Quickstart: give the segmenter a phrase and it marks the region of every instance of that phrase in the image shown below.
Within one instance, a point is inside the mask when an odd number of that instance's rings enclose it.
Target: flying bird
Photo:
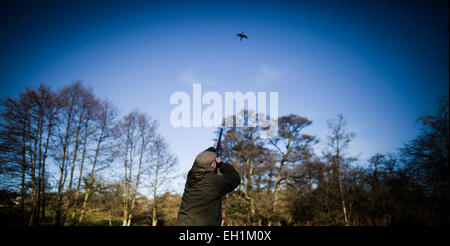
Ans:
[[[243,38],[248,39],[248,37],[243,33],[245,32],[243,32],[236,35],[239,37],[240,37],[240,41],[242,41]]]

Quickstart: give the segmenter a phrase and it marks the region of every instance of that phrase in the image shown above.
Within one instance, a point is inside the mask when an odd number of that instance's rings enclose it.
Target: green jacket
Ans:
[[[176,225],[183,226],[220,226],[222,218],[221,197],[235,189],[240,183],[240,176],[233,166],[227,163],[222,163],[218,165],[219,170],[223,175],[217,174],[200,167],[194,163],[188,175],[179,211]],[[205,151],[215,151],[215,148],[210,148]]]

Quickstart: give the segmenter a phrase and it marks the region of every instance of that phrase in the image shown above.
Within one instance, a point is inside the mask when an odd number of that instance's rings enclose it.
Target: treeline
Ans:
[[[345,117],[341,114],[334,119],[328,121],[328,133],[326,138],[322,140],[323,149],[317,148],[318,138],[304,133],[304,129],[313,123],[306,118],[295,115],[290,115],[279,118],[279,130],[276,136],[268,139],[260,138],[261,129],[256,127],[236,128],[227,128],[223,143],[223,155],[225,160],[234,164],[240,173],[242,181],[237,191],[228,194],[223,201],[223,225],[306,225],[377,226],[400,225],[449,225],[449,110],[448,97],[440,98],[438,109],[434,114],[421,116],[417,121],[421,127],[421,134],[394,153],[377,153],[366,162],[349,154],[350,143],[356,135],[347,129]],[[243,121],[254,118],[245,113],[241,115]],[[319,150],[313,151],[314,147]]]
[[[149,116],[137,110],[120,117],[116,108],[107,100],[98,98],[91,89],[87,88],[78,81],[57,91],[43,85],[37,88],[28,88],[16,97],[1,100],[0,143],[1,224],[32,225],[80,225],[96,223],[103,224],[120,224],[126,226],[139,221],[144,206],[150,213],[146,219],[150,219],[150,224],[156,225],[158,221],[160,194],[166,182],[170,181],[171,176],[169,172],[178,160],[170,153],[168,145],[164,139],[158,132],[158,123]],[[145,188],[152,201],[139,192]]]
[[[136,110],[122,116],[108,100],[101,99],[78,81],[57,91],[44,85],[20,92],[17,96],[1,100],[0,127],[0,225],[175,225],[182,194],[167,193],[177,160],[169,151],[169,146],[158,131],[158,124],[151,117]],[[223,159],[236,167],[241,177],[241,185],[223,198],[223,225],[339,225],[343,226],[402,225],[449,225],[449,159],[449,97],[440,98],[436,112],[419,117],[417,122],[421,127],[421,134],[396,151],[376,154],[368,160],[361,160],[350,154],[351,141],[357,136],[348,127],[344,115],[328,121],[327,136],[323,140],[304,132],[313,123],[305,117],[292,114],[279,118],[278,133],[272,138],[261,138],[262,128],[256,127],[226,127],[223,138]],[[245,112],[232,118],[243,121],[256,118]]]

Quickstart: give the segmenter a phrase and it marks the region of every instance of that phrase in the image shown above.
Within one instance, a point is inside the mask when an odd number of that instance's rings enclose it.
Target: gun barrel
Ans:
[[[220,132],[217,144],[216,151],[216,155],[219,156],[220,156],[221,142],[222,135],[223,131],[223,127],[222,129],[221,127]]]

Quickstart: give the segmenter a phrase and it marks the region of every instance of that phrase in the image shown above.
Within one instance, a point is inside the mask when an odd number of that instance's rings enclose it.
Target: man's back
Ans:
[[[184,191],[176,225],[185,226],[217,226],[221,224],[222,217],[221,210],[221,197],[225,194],[232,191],[239,185],[240,181],[239,175],[232,165],[223,162],[219,168],[222,175],[217,174],[203,168],[198,167],[195,163],[189,172]]]

